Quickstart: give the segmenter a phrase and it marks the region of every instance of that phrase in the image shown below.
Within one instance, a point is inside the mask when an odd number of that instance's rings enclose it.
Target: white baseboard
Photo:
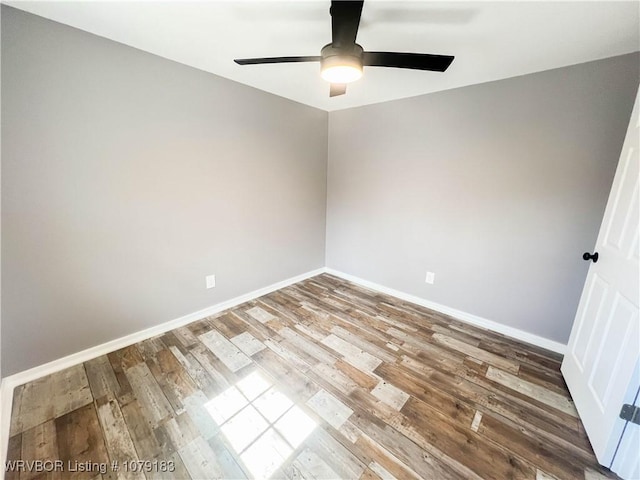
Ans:
[[[362,279],[358,277],[329,268],[325,268],[326,273],[333,275],[370,289],[416,304],[450,316],[467,323],[499,333],[503,334],[509,337],[564,355],[566,350],[566,345],[543,337],[478,316],[443,305],[409,294]]]
[[[107,342],[81,351],[33,368],[3,378],[0,387],[0,468],[0,479],[4,479],[4,468],[9,440],[10,420],[14,388],[21,385],[72,366],[139,342],[212,315],[301,281],[325,272],[325,268],[319,268],[251,292],[169,321]]]

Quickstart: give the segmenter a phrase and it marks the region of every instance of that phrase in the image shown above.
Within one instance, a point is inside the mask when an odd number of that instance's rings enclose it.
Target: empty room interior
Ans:
[[[0,479],[313,479],[412,480],[496,479],[565,480],[640,479],[640,119],[640,6],[639,2],[272,1],[15,1],[1,4],[1,156]]]

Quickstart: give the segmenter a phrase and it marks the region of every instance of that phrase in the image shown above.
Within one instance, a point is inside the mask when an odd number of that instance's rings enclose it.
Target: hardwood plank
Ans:
[[[396,410],[400,410],[409,398],[409,394],[403,391],[389,383],[383,380],[378,383],[375,388],[371,391],[372,395],[378,398],[382,401]]]
[[[577,412],[572,401],[564,396],[558,394],[545,388],[522,379],[493,367],[490,366],[485,377],[521,393],[536,399],[548,405],[577,418]]]
[[[288,475],[307,479],[320,479],[332,480],[341,478],[323,459],[314,452],[309,449],[304,449],[296,458],[290,468],[295,469],[295,473],[292,472]]]
[[[297,353],[292,352],[280,343],[274,341],[268,340],[264,344],[273,352],[289,362],[296,367],[299,371],[304,372],[308,370],[309,366],[301,357],[296,354]]]
[[[476,414],[475,412],[470,428],[474,431],[477,432],[480,426],[480,425],[482,418],[482,412],[476,410]]]
[[[93,398],[97,399],[109,394],[117,394],[120,390],[120,386],[112,367],[108,357],[103,355],[94,359],[88,361],[84,364]]]
[[[197,337],[210,331],[214,328],[209,317],[206,319],[200,320],[192,323],[186,326],[193,335]]]
[[[195,388],[202,391],[209,397],[211,397],[220,390],[216,386],[214,381],[207,373],[200,363],[195,359],[191,353],[183,354],[177,347],[173,346],[169,349],[182,367],[192,380],[197,388]]]
[[[164,422],[159,428],[163,430],[162,438],[168,438],[173,450],[177,451],[196,438],[200,433],[196,425],[192,420],[188,413],[183,413]]]
[[[381,477],[370,469],[368,466],[358,480],[381,480]]]
[[[397,356],[387,352],[382,348],[364,339],[360,336],[353,333],[339,326],[332,326],[331,332],[344,340],[348,343],[362,350],[383,361],[392,363],[396,361]]]
[[[316,341],[321,341],[325,337],[324,333],[319,331],[316,329],[309,326],[310,325],[300,323],[295,325],[295,328],[307,336],[311,338]]]
[[[417,399],[427,404],[461,426],[466,426],[470,424],[474,415],[475,410],[472,404],[449,393],[445,392],[434,386],[423,378],[408,372],[404,372],[400,367],[384,364],[376,370],[384,379],[393,379],[397,386]]]
[[[171,384],[176,393],[180,397],[191,395],[197,389],[195,384],[184,367],[178,360],[171,350],[163,349],[157,353],[157,360],[162,373],[165,377],[169,384]]]
[[[25,385],[18,394],[13,409],[11,428],[11,435],[22,432],[35,426],[58,417],[92,402],[93,398],[83,365],[80,364],[36,380]]]
[[[288,324],[283,318],[282,311],[279,304],[270,300],[269,297],[262,297],[256,302],[259,308],[269,315],[264,317],[269,319],[262,321],[253,317],[252,318],[262,324],[272,332],[272,336],[278,332]],[[251,316],[246,311],[245,315]]]
[[[244,332],[232,338],[231,337],[231,342],[242,351],[245,355],[250,356],[266,348],[264,344],[247,332]]]
[[[463,364],[466,357],[464,353],[447,347],[441,344],[433,344],[414,335],[404,332],[392,327],[387,329],[386,332],[400,342],[403,349],[414,354],[415,356],[428,355],[446,368],[454,369]]]
[[[235,372],[246,366],[251,364],[250,358],[242,352],[232,343],[217,331],[210,331],[198,337],[201,342],[231,371]]]
[[[117,461],[121,466],[126,462],[138,461],[139,459],[126,425],[118,403],[115,399],[109,399],[107,394],[97,401],[97,413],[104,436],[107,452],[111,461]],[[142,471],[132,471],[122,467],[117,473],[117,478],[128,479],[145,479],[146,477]]]
[[[558,480],[557,478],[540,470],[541,469],[537,469],[536,474],[536,480]]]
[[[379,464],[374,461],[368,465],[369,469],[377,475],[377,477],[383,480],[397,480],[396,477]]]
[[[261,323],[265,323],[276,318],[275,316],[269,313],[260,307],[257,306],[250,309],[246,310],[246,313]]]
[[[341,478],[350,479],[359,477],[367,466],[355,456],[352,452],[323,429],[316,429],[308,438],[305,443],[310,451],[314,452],[327,463],[331,470],[337,473],[338,475],[330,478]]]
[[[165,396],[171,405],[175,413],[178,414],[185,412],[181,399],[190,395],[198,389],[188,373],[183,367],[173,353],[167,349],[163,349],[156,353],[155,360],[148,360],[147,364],[150,370]]]
[[[485,438],[494,442],[499,445],[508,444],[509,451],[534,464],[544,471],[561,478],[578,478],[583,475],[584,468],[580,466],[575,457],[570,452],[556,444],[547,444],[539,441],[529,433],[514,428],[503,422],[497,417],[491,414],[485,414],[478,426],[478,433]]]
[[[334,396],[324,390],[321,390],[306,402],[308,406],[333,427],[337,429],[350,417],[354,410],[352,410]]]
[[[202,345],[199,345],[192,349],[191,353],[193,357],[204,370],[212,380],[212,384],[216,393],[219,393],[227,388],[233,383],[233,379],[229,370],[212,352]]]
[[[416,472],[412,470],[405,464],[380,444],[372,439],[367,435],[363,435],[355,442],[360,448],[360,450],[366,452],[367,458],[370,459],[369,464],[369,469],[373,463],[386,470],[394,477],[400,480],[404,479],[415,480],[422,478]]]
[[[22,455],[22,434],[20,433],[9,438],[6,460],[8,468],[9,462],[14,462],[19,460],[24,459]],[[20,470],[16,468],[12,469],[5,468],[3,471],[5,472],[5,480],[18,480],[20,476]]]
[[[116,395],[121,406],[131,402],[134,398],[133,392],[130,384],[124,372],[125,366],[132,366],[128,360],[128,355],[125,353],[129,350],[137,352],[137,349],[130,347],[106,354],[119,384],[119,391]],[[142,362],[142,358],[140,356],[140,362]]]
[[[215,454],[207,442],[200,437],[198,437],[178,451],[179,454],[192,479],[197,479],[224,478],[224,472],[217,460]]]
[[[514,341],[503,337],[492,335],[480,341],[479,347],[489,352],[496,353],[507,356],[523,364],[529,365],[533,367],[545,369],[551,372],[558,372],[562,361],[562,356],[553,352],[545,351],[531,345],[524,343],[518,343],[516,348],[514,348]]]
[[[445,392],[450,392],[461,400],[466,399],[504,416],[526,428],[535,430],[543,439],[555,441],[563,441],[579,450],[587,451],[592,455],[586,436],[577,434],[577,430],[563,418],[549,413],[552,409],[544,410],[528,397],[520,399],[500,390],[495,390],[493,382],[486,381],[486,377],[463,377],[439,370],[429,365],[429,360],[425,358],[420,361],[403,356],[402,365],[417,373],[418,377],[413,374],[408,375],[414,380],[418,378],[432,387]]]
[[[60,459],[67,465],[76,465],[80,464],[91,465],[86,471],[65,471],[65,477],[72,479],[91,479],[97,473],[101,473],[99,465],[107,465],[109,460],[98,418],[94,405],[91,403],[55,419],[55,426],[57,433],[57,441]]]
[[[56,427],[53,419],[23,432],[22,437],[22,448],[20,458],[26,461],[56,461],[59,455],[58,449]],[[34,470],[21,472],[20,480],[28,480],[34,478],[53,480],[62,478],[62,472],[58,471],[40,472],[34,468]]]
[[[342,355],[344,360],[359,369],[365,372],[372,372],[382,361],[382,360],[370,354],[351,344],[334,334],[331,334],[322,340],[322,344],[326,345]]]
[[[24,429],[22,423],[23,414],[22,399],[25,387],[24,383],[15,387],[13,392],[12,399],[12,409],[10,421],[10,437],[18,434]]]
[[[248,478],[247,474],[239,464],[236,456],[232,454],[225,438],[220,434],[208,441],[212,449],[221,468],[224,473],[224,478],[233,479],[243,479]]]
[[[521,363],[518,375],[522,379],[539,385],[547,389],[566,396],[567,394],[567,387],[559,370],[555,371],[550,371],[549,369],[536,367],[527,363]]]
[[[231,311],[231,318],[235,320],[239,326],[242,326],[242,328],[264,343],[267,339],[276,341],[280,339],[277,331],[281,328],[275,329],[271,328],[273,322],[268,322],[264,324],[259,322],[249,315],[244,312],[241,308],[237,308]]]
[[[302,351],[319,361],[329,365],[333,364],[336,358],[327,350],[309,340],[305,337],[292,330],[288,326],[278,332],[288,341]]]
[[[464,477],[444,461],[435,456],[431,452],[427,452],[411,439],[396,429],[387,424],[374,421],[374,419],[364,416],[354,418],[354,423],[375,443],[381,445],[413,472],[418,476],[427,479],[455,480]],[[467,475],[468,478],[476,478],[472,476]]]
[[[187,348],[198,343],[197,337],[186,327],[181,327],[172,331],[176,337],[185,348]]]
[[[230,339],[244,333],[246,329],[241,325],[236,322],[234,315],[230,312],[226,313],[224,312],[214,317],[209,319],[213,327],[222,333],[226,337]]]
[[[146,364],[155,382],[160,389],[164,397],[170,406],[171,408],[171,413],[179,414],[185,412],[179,395],[175,390],[174,386],[169,383],[160,368],[154,354],[154,358],[149,358],[146,360]],[[160,422],[162,418],[157,421]]]
[[[499,356],[463,342],[457,339],[438,333],[434,333],[432,338],[441,344],[477,359],[504,370],[513,373],[518,373],[519,369],[519,363]]]
[[[165,469],[159,468],[147,473],[146,472],[147,480],[174,480],[178,479],[183,480],[191,480],[191,477],[178,453],[176,452],[161,460],[161,462],[164,462]]]
[[[383,433],[379,431],[372,430],[373,425],[382,422],[393,429],[387,432],[393,437],[397,432],[403,441],[418,445],[422,452],[422,458],[424,462],[415,464],[418,469],[427,469],[428,477],[434,476],[438,478],[456,478],[460,477],[473,478],[481,478],[453,457],[448,456],[428,442],[422,435],[421,431],[413,426],[411,421],[403,414],[391,408],[366,391],[361,390],[355,392],[350,395],[355,401],[359,408],[353,418],[353,422],[364,432],[373,438],[373,435]],[[396,447],[407,449],[409,444],[403,444]],[[362,423],[363,416],[369,423]],[[390,446],[386,442],[385,447]],[[399,454],[394,450],[394,454]],[[409,463],[414,469],[413,464]]]
[[[216,435],[219,431],[219,427],[213,419],[211,415],[205,406],[209,400],[202,392],[198,391],[182,400],[188,415],[200,433],[203,439],[207,440]]]
[[[54,396],[51,400],[54,405],[54,415],[57,417],[86,405],[93,400],[85,369],[83,365],[78,365],[55,373],[51,376],[53,383]]]
[[[347,440],[353,444],[355,444],[362,435],[362,431],[350,421],[348,420],[342,424],[338,430]]]
[[[591,468],[586,468],[584,472],[584,474],[585,480],[605,480],[610,472],[603,471],[602,467],[598,466],[598,468],[602,471],[598,471]]]
[[[318,392],[319,389],[301,372],[294,367],[287,359],[279,356],[269,349],[260,352],[253,357],[257,363],[264,371],[269,373],[273,378],[278,379],[278,386],[287,394],[299,399],[300,402],[304,403]]]
[[[125,370],[130,368],[145,361],[139,350],[137,345],[132,345],[112,353],[108,355],[113,355],[117,359],[117,363]]]
[[[163,420],[173,415],[173,410],[167,399],[152,374],[148,367],[145,363],[140,363],[126,370],[126,374],[136,398],[142,408],[142,411],[152,428],[156,428]]]
[[[417,400],[410,398],[403,408],[402,412],[412,424],[429,443],[450,457],[456,457],[458,461],[483,478],[500,480],[505,478],[522,479],[529,479],[535,477],[535,469],[528,463],[519,459],[504,449],[487,442],[477,434],[469,429],[462,429],[451,423],[448,418],[426,404]]]
[[[335,362],[335,368],[347,376],[359,386],[368,390],[375,388],[379,381],[379,378],[375,372],[365,372],[359,369],[350,363],[348,363],[344,360],[340,359]]]
[[[136,346],[144,360],[147,360],[151,358],[155,358],[156,354],[160,351],[168,347],[162,342],[161,336],[156,336],[138,343]]]
[[[358,388],[358,384],[352,380],[333,365],[327,365],[320,363],[312,367],[313,372],[322,377],[326,380],[342,390],[348,394]]]
[[[301,362],[300,370],[304,371],[318,364],[323,362],[318,360],[317,355],[315,356],[307,350],[301,342],[296,342],[294,337],[293,342],[287,339],[283,339],[279,341],[278,346],[283,349],[282,353],[285,355],[289,354],[289,355],[293,361],[298,360]]]
[[[139,458],[145,460],[161,460],[169,456],[173,451],[168,441],[163,437],[158,437],[152,429],[149,422],[137,400],[134,400],[121,407],[123,417]]]
[[[441,334],[449,338],[454,338],[466,344],[471,346],[478,347],[480,343],[480,338],[470,332],[466,332],[456,329],[454,325],[449,325],[445,326],[440,324],[434,324],[430,326],[430,330],[437,334]]]

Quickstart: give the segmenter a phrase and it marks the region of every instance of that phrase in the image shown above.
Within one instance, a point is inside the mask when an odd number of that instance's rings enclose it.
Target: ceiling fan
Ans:
[[[357,80],[363,75],[363,66],[370,66],[400,68],[443,72],[449,67],[453,60],[454,56],[412,53],[388,52],[374,52],[364,51],[362,47],[355,43],[364,1],[354,1],[332,0],[330,10],[332,21],[332,42],[322,48],[320,56],[297,56],[239,59],[233,60],[240,65],[306,62],[321,62],[321,77],[330,83],[330,97],[346,94],[346,84]]]

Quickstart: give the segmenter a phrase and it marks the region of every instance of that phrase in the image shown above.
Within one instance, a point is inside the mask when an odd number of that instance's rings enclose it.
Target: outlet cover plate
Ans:
[[[215,275],[209,275],[205,277],[206,279],[206,287],[207,289],[214,288],[215,286]]]
[[[430,284],[434,284],[435,278],[435,273],[433,272],[427,272],[425,280],[426,283]]]

